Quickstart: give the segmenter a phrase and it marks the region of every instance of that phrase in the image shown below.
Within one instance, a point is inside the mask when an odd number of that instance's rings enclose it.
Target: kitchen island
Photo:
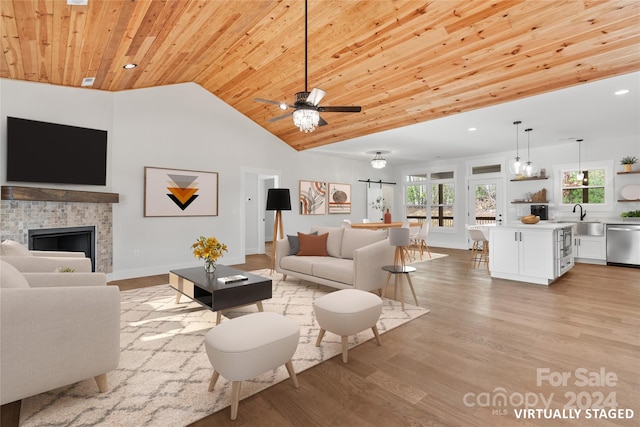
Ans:
[[[520,222],[492,227],[490,234],[490,265],[491,277],[506,279],[536,284],[549,285],[574,266],[572,223],[558,223],[542,221],[536,224],[524,224]]]

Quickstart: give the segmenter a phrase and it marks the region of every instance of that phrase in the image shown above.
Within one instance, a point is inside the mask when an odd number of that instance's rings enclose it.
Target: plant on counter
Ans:
[[[622,212],[620,215],[621,217],[626,218],[640,218],[640,210],[636,210],[634,211]]]
[[[626,156],[621,159],[621,164],[624,165],[631,165],[637,163],[638,159],[634,156]]]

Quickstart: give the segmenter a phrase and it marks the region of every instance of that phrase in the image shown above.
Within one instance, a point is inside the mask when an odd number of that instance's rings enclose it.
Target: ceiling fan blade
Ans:
[[[276,117],[265,120],[268,122],[273,122],[289,117],[294,113],[290,112]]]
[[[278,105],[280,109],[285,110],[290,107],[294,107],[283,102],[279,102],[260,98],[254,98],[254,101],[259,102],[271,104],[276,105]]]
[[[317,110],[320,112],[361,112],[362,109],[361,106],[318,106]]]
[[[322,99],[326,94],[326,91],[322,90],[323,89],[314,88],[309,95],[306,100],[306,102],[312,105],[317,106]]]
[[[319,119],[318,126],[324,126],[328,124],[328,122],[326,122],[321,116]]]
[[[260,98],[254,98],[253,100],[257,102],[267,103],[276,105],[280,105],[281,103],[276,101],[268,100]]]

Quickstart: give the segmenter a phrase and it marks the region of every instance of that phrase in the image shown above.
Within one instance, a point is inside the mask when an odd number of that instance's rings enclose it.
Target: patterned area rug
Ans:
[[[121,341],[121,357],[118,369],[108,374],[110,392],[98,394],[95,380],[91,379],[22,400],[21,426],[183,426],[229,406],[231,385],[221,376],[213,392],[206,391],[212,371],[204,346],[204,336],[215,324],[216,314],[183,296],[179,305],[175,305],[175,291],[167,285],[163,285],[122,292]],[[283,282],[279,273],[270,274],[269,269],[252,272],[273,279],[273,298],[263,302],[264,310],[280,313],[297,321],[301,326],[300,342],[293,359],[295,371],[300,372],[341,353],[341,338],[327,331],[320,348],[314,346],[319,330],[312,308],[312,301],[333,289],[290,278]],[[405,311],[401,311],[399,302],[385,299],[378,329],[382,334],[430,311],[406,304]],[[290,377],[283,366],[243,383],[241,389],[241,400]],[[370,329],[349,339],[350,349],[374,337]],[[229,313],[230,318],[257,310],[255,305],[241,308]]]

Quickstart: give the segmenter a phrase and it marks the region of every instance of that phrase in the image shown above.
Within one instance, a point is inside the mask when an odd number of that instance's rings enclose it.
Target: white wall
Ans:
[[[366,184],[358,183],[359,179],[389,180],[391,170],[373,173],[368,163],[329,157],[296,151],[197,85],[192,83],[112,93],[9,80],[0,80],[0,103],[3,127],[1,145],[6,154],[6,131],[4,127],[7,115],[109,130],[108,185],[104,187],[67,185],[71,189],[120,193],[120,203],[113,205],[114,223],[113,229],[114,263],[110,280],[165,273],[170,269],[202,264],[192,256],[190,245],[199,235],[215,235],[230,247],[222,262],[229,264],[244,262],[245,232],[243,170],[274,170],[280,173],[280,187],[291,188],[293,211],[282,212],[285,232],[293,235],[297,231],[307,231],[312,224],[338,225],[345,217],[357,222],[366,215]],[[191,217],[147,218],[143,217],[145,166],[219,172],[219,215],[215,217]],[[300,180],[314,180],[352,184],[352,215],[299,215],[296,202]],[[6,163],[0,160],[2,184],[6,184]],[[246,194],[254,194],[254,188],[249,188]],[[56,188],[60,185],[41,185]]]

